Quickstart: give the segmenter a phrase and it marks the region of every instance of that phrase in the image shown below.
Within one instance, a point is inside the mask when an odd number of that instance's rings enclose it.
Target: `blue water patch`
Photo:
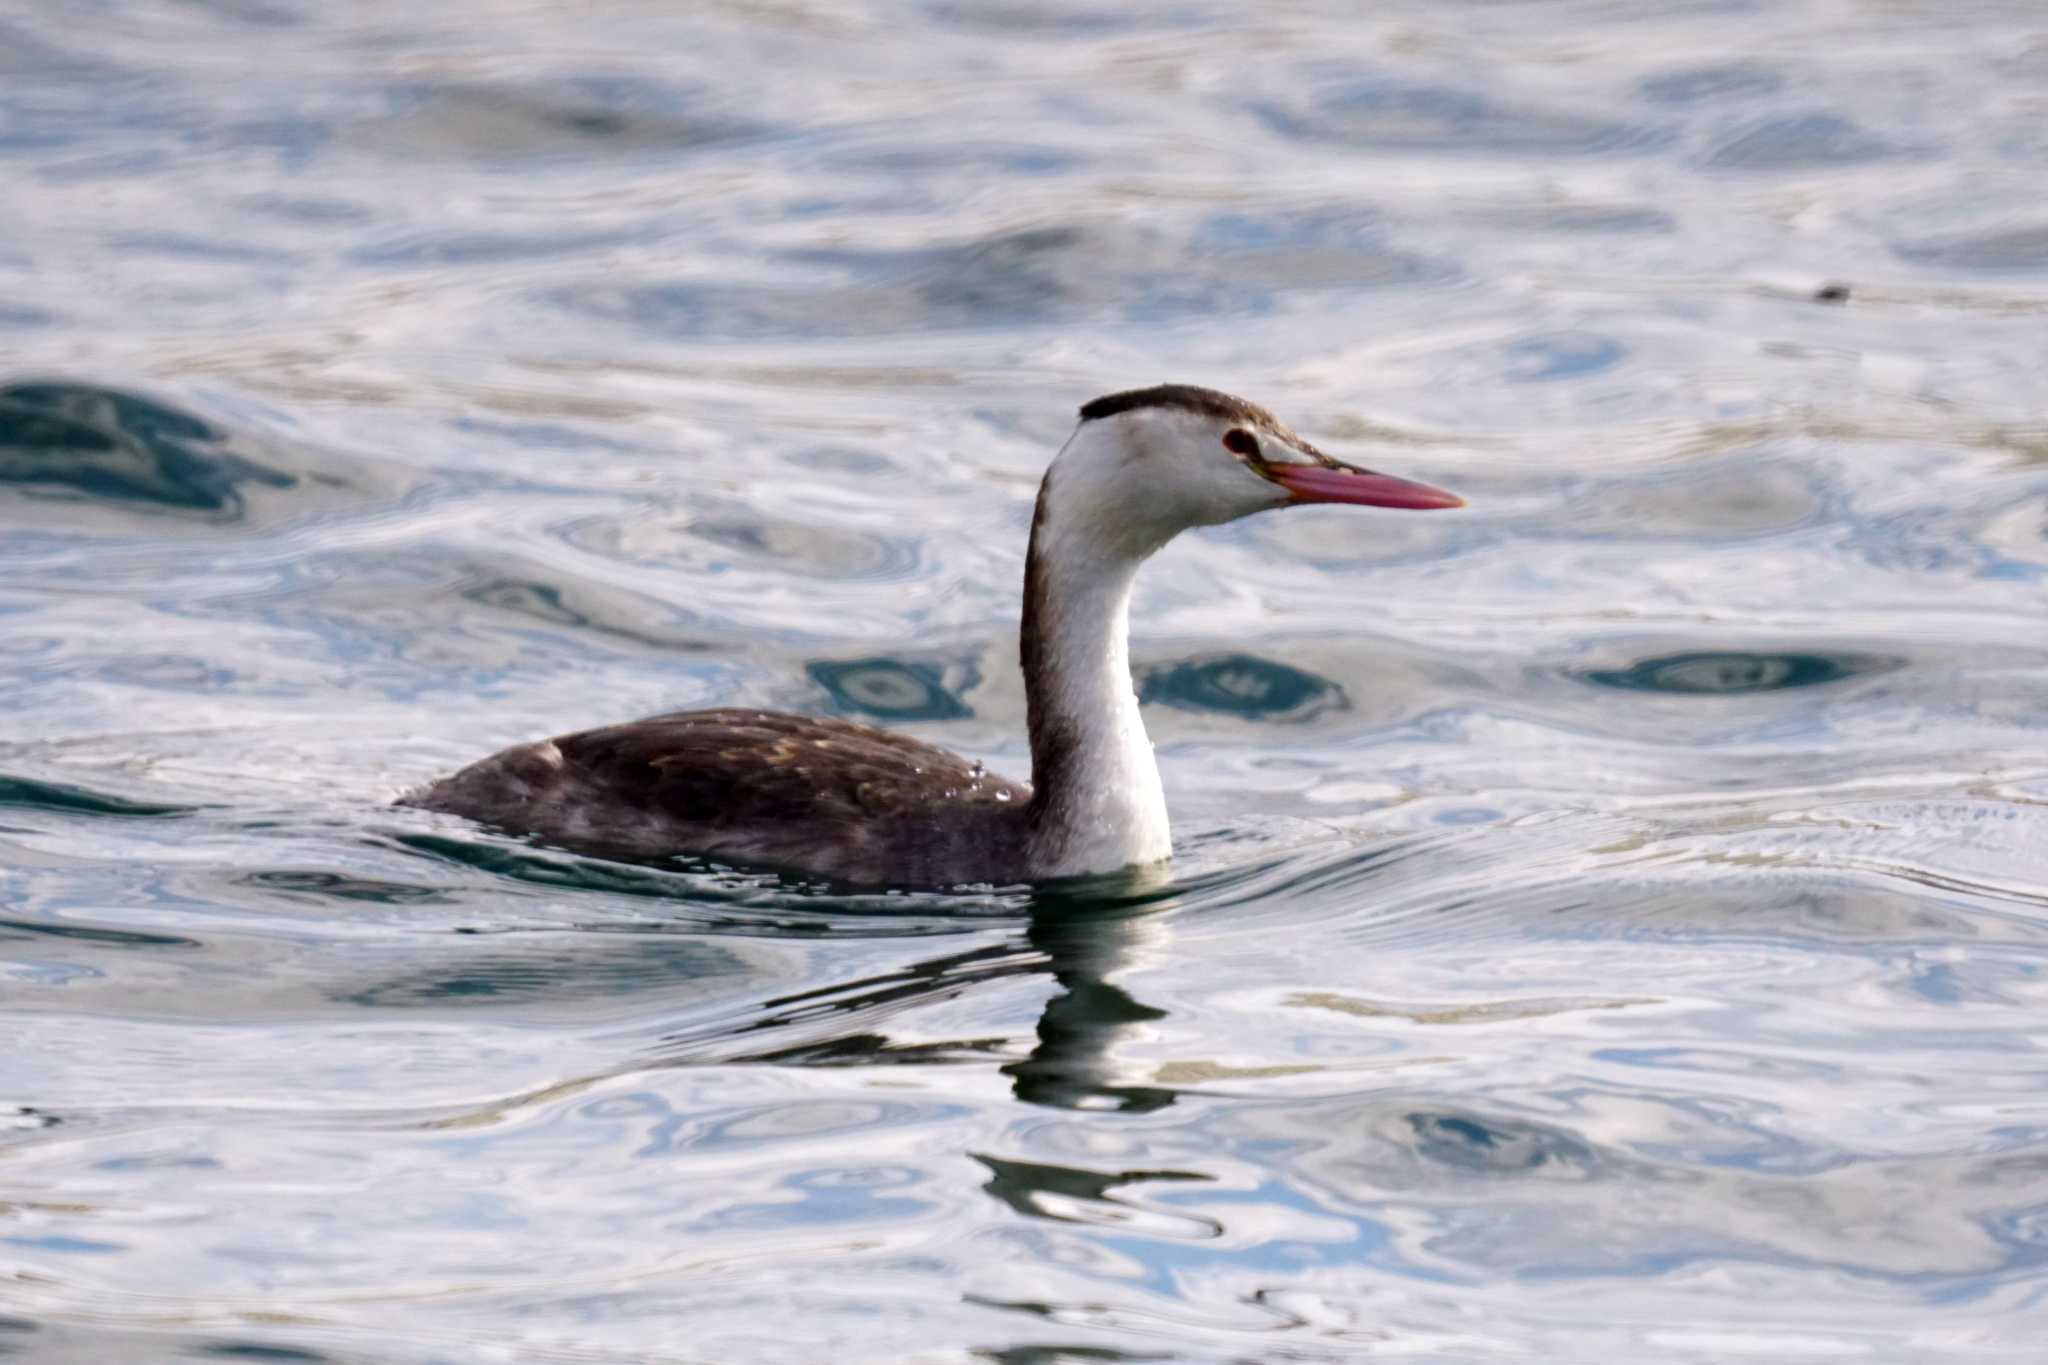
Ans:
[[[1669,139],[1663,129],[1593,115],[1500,103],[1463,90],[1368,76],[1315,89],[1302,104],[1262,103],[1254,111],[1272,130],[1292,138],[1329,141],[1362,148],[1413,153],[1482,153],[1502,155],[1588,155],[1649,151]]]
[[[1544,382],[1585,377],[1611,369],[1627,356],[1627,348],[1616,338],[1576,333],[1522,338],[1503,347],[1509,362],[1503,377],[1517,383]]]
[[[2048,223],[2001,227],[1982,233],[1927,238],[1897,243],[1893,250],[1902,258],[1918,264],[1980,272],[2048,272]]]
[[[1660,103],[1686,105],[1712,100],[1723,100],[1770,95],[1782,87],[1785,78],[1778,71],[1752,63],[1733,63],[1684,68],[1658,74],[1642,81],[1638,88],[1645,97]]]
[[[1429,1160],[1479,1174],[1517,1174],[1533,1172],[1582,1178],[1596,1173],[1597,1159],[1591,1146],[1566,1133],[1525,1122],[1511,1122],[1458,1113],[1415,1112],[1406,1116],[1418,1154]]]
[[[54,1253],[60,1255],[87,1255],[96,1256],[113,1254],[127,1249],[123,1244],[57,1235],[39,1236],[0,1236],[0,1244]]]
[[[1845,117],[1830,113],[1813,113],[1768,120],[1720,143],[1705,162],[1712,169],[1762,171],[1790,171],[1898,158],[1910,154],[1910,148],[1862,128]]]

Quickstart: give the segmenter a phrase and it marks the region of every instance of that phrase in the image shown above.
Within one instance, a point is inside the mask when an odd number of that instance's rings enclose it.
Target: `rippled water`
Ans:
[[[2032,5],[1865,0],[1326,5],[289,3],[285,1],[0,7],[0,1124],[0,1353],[40,1359],[871,1361],[2037,1361],[2048,1317],[2048,348],[2048,19]],[[968,895],[839,897],[756,875],[601,864],[385,805],[401,789],[512,740],[684,706],[735,702],[872,717],[1022,772],[1014,602],[1035,475],[1090,395],[1172,377],[1262,399],[1334,452],[1463,490],[1472,510],[1429,518],[1308,510],[1188,537],[1143,578],[1134,651],[1178,826],[1172,880]]]

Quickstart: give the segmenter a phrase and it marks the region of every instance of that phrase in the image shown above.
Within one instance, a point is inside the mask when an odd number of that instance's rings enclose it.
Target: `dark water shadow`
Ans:
[[[33,921],[0,916],[0,941],[12,940],[23,941],[38,938],[57,938],[108,947],[153,949],[166,948],[193,948],[202,946],[200,941],[182,936],[56,921]]]
[[[245,514],[245,488],[287,489],[299,483],[299,476],[229,450],[227,433],[193,415],[139,396],[94,385],[53,381],[0,386],[0,485],[11,485],[33,496],[73,498],[141,506],[156,511],[220,521],[241,520]]]
[[[976,1358],[998,1365],[1086,1365],[1090,1362],[1144,1362],[1171,1361],[1176,1357],[1165,1353],[1131,1352],[1116,1348],[1091,1345],[1061,1345],[1027,1344],[998,1348],[983,1348],[972,1352]],[[1012,1304],[971,1295],[964,1301],[1001,1309],[1043,1309],[1042,1316],[1050,1316],[1050,1305]]]
[[[930,721],[964,719],[974,714],[961,695],[980,683],[980,671],[971,660],[950,668],[942,661],[905,660],[879,656],[848,660],[812,660],[805,664],[805,673],[829,693],[836,712],[896,721]]]
[[[249,1341],[233,1340],[223,1340],[204,1344],[191,1353],[197,1359],[291,1363],[302,1362],[315,1365],[335,1358],[314,1350]]]
[[[1645,658],[1622,668],[1578,670],[1573,676],[1593,685],[1630,691],[1686,695],[1741,695],[1827,685],[1858,676],[1888,672],[1904,666],[1904,660],[1852,653],[1730,651],[1689,651]]]
[[[0,773],[0,809],[27,809],[70,815],[140,818],[185,816],[207,808],[140,801],[108,794],[70,784]]]
[[[1243,653],[1229,653],[1196,658],[1143,670],[1136,685],[1141,702],[1184,710],[1235,715],[1249,720],[1299,722],[1350,708],[1348,699],[1339,684],[1293,666]]]

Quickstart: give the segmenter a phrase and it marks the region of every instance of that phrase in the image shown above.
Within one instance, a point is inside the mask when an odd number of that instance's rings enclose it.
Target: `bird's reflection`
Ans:
[[[1150,1112],[1173,1103],[1172,1090],[1140,1083],[1133,1068],[1118,1060],[1119,1047],[1149,1036],[1149,1025],[1166,1017],[1166,1012],[1138,1000],[1110,978],[1144,962],[1169,936],[1159,906],[1102,910],[1053,904],[1039,908],[1028,930],[1027,942],[1043,956],[1062,991],[1047,1002],[1038,1020],[1036,1045],[1029,1056],[1004,1067],[1018,1100],[1055,1107]]]
[[[976,991],[1000,980],[1049,973],[1058,989],[1042,1008],[1029,1054],[1002,1067],[1020,1101],[1060,1108],[1150,1112],[1174,1103],[1175,1091],[1149,1083],[1143,1070],[1118,1056],[1145,1037],[1166,1012],[1137,999],[1116,979],[1150,960],[1167,941],[1169,900],[1158,895],[1165,873],[1091,882],[1085,894],[1072,890],[1034,896],[1023,935],[904,964],[885,972],[809,988],[765,1000],[761,1011],[742,1024],[729,1021],[664,1036],[661,1052],[674,1064],[757,1062],[785,1065],[947,1064],[1015,1054],[1015,1040],[1003,1035],[912,1041],[893,1036],[889,1023],[899,1012]]]
[[[1059,989],[1040,1011],[1031,1053],[1002,1067],[1020,1101],[1060,1108],[1150,1112],[1174,1103],[1174,1091],[1147,1083],[1141,1069],[1119,1059],[1119,1052],[1144,1039],[1167,1012],[1138,1000],[1114,979],[1150,960],[1168,940],[1167,900],[1145,900],[1145,887],[1126,878],[1109,894],[1036,896],[1023,938],[925,959],[886,973],[777,997],[736,1036],[757,1036],[789,1030],[810,1034],[722,1060],[809,1064],[945,1063],[1009,1052],[1014,1044],[1002,1036],[907,1043],[889,1037],[885,1021],[899,1009],[972,990],[1000,979],[1049,972]],[[713,1051],[736,1035],[719,1040],[674,1035],[664,1041],[672,1048]],[[834,1025],[821,1031],[815,1025],[829,1016]]]
[[[1032,895],[1023,935],[930,957],[848,981],[817,985],[765,1000],[759,1013],[741,1025],[728,1021],[664,1036],[661,1051],[676,1065],[710,1061],[815,1065],[944,1064],[1015,1054],[1014,1039],[1001,1035],[909,1041],[893,1036],[889,1024],[900,1012],[981,989],[1000,980],[1049,972],[1058,988],[1040,1012],[1030,1053],[1001,1067],[1019,1100],[1053,1107],[1148,1112],[1174,1103],[1174,1091],[1147,1083],[1142,1070],[1119,1059],[1119,1052],[1144,1039],[1166,1012],[1133,997],[1116,979],[1150,960],[1168,940],[1169,874],[1162,869],[1133,872]]]
[[[1026,924],[975,944],[834,980],[811,979],[738,1011],[709,1008],[695,1022],[663,1032],[652,1050],[630,1065],[945,1065],[1009,1059],[1001,1066],[1018,1100],[1058,1108],[1150,1112],[1174,1103],[1175,1091],[1151,1083],[1146,1069],[1122,1059],[1167,1013],[1133,996],[1120,979],[1153,959],[1169,939],[1170,882],[1163,868],[1042,888],[1025,898]],[[489,942],[331,990],[336,999],[355,1006],[560,1008],[588,998],[707,991],[712,998],[754,994],[744,983],[787,979],[803,957],[773,945],[798,937],[718,932],[690,924],[640,921],[574,924],[578,942],[565,952],[560,930],[542,926],[490,931]],[[981,991],[1002,980],[1050,974],[1057,989],[1042,1007],[1028,1054],[1020,1058],[1014,1033],[929,1038],[893,1025],[904,1014]],[[662,884],[607,885],[656,897]]]

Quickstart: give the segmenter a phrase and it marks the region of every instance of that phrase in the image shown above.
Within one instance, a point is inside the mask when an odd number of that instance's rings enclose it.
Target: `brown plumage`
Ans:
[[[673,713],[508,748],[404,798],[402,804],[460,814],[490,825],[527,832],[556,843],[627,858],[658,858],[684,851],[711,859],[797,868],[846,883],[929,885],[959,880],[955,868],[980,867],[979,880],[1001,883],[1024,879],[1030,784],[1008,780],[933,745],[849,721],[738,709]]]

